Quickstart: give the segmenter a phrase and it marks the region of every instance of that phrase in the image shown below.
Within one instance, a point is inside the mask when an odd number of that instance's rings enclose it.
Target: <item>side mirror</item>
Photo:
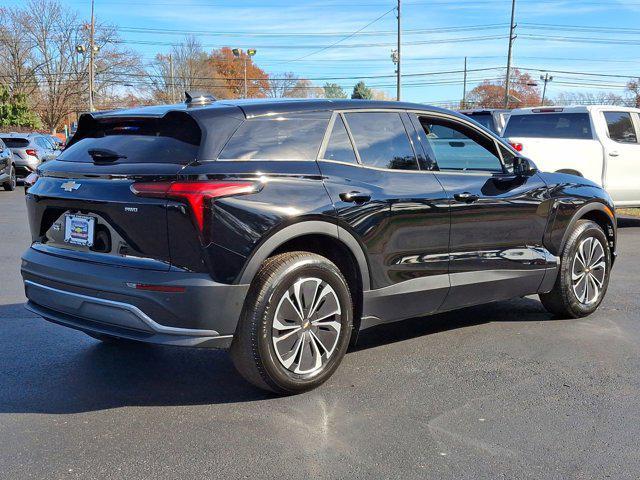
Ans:
[[[531,176],[535,174],[538,170],[533,161],[527,158],[523,157],[515,157],[513,163],[513,170],[515,175],[520,176]]]

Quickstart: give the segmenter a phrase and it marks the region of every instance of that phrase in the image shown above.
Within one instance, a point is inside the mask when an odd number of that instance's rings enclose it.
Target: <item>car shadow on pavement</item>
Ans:
[[[230,403],[265,400],[274,397],[245,382],[236,372],[226,351],[148,345],[140,343],[104,344],[79,332],[48,323],[30,314],[20,304],[0,305],[0,359],[0,413],[45,413],[56,414],[75,413],[130,406],[180,406]],[[525,298],[477,307],[374,327],[361,333],[356,350],[362,350],[448,330],[495,321],[541,321],[551,318],[537,301]]]
[[[274,397],[245,382],[236,372],[227,351],[159,346],[140,343],[106,344],[94,339],[80,332],[49,323],[28,312],[18,304],[0,306],[0,413],[49,413],[54,414],[75,413],[130,406],[179,406],[257,401]]]

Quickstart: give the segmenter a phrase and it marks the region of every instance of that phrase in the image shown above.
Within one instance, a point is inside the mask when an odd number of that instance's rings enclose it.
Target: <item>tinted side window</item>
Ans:
[[[324,154],[325,159],[333,160],[352,163],[357,163],[357,161],[353,147],[345,126],[341,116],[339,114],[335,120],[326,150]]]
[[[502,137],[522,137],[553,138],[576,139],[593,139],[590,121],[588,113],[543,113],[538,114],[512,115],[509,120],[505,131]]]
[[[609,136],[612,140],[622,143],[638,143],[638,140],[631,116],[630,112],[605,112],[604,115],[607,123]]]
[[[466,125],[444,119],[432,117],[420,117],[420,121],[425,131],[427,141],[434,152],[437,164],[440,170],[483,171],[502,172],[503,168],[494,141]]]
[[[374,167],[390,169],[413,170],[418,170],[417,161],[399,113],[389,112],[361,112],[344,114],[354,139],[355,144],[363,164]]]
[[[261,117],[247,120],[241,125],[228,142],[219,156],[220,159],[228,159],[249,160],[253,159],[274,160],[315,160],[325,133],[329,118],[329,111],[321,114],[309,114]]]

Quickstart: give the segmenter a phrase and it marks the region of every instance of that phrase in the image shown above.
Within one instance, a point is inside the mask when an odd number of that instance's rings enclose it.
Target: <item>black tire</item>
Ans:
[[[576,224],[565,245],[562,253],[559,273],[553,288],[549,293],[539,295],[540,299],[546,310],[560,318],[581,318],[589,315],[597,309],[605,296],[608,286],[611,268],[611,254],[607,238],[601,227],[593,221],[585,220],[580,220]],[[599,242],[603,250],[605,269],[602,282],[602,286],[596,294],[592,286],[593,301],[586,303],[579,298],[574,289],[574,281],[572,277],[575,267],[581,268],[579,260],[575,260],[580,245],[590,238]],[[587,289],[586,297],[588,301],[589,295]],[[588,278],[584,281],[588,284]]]
[[[7,191],[14,191],[16,187],[17,183],[16,173],[15,171],[15,167],[12,166],[11,169],[10,174],[10,178],[7,182],[3,184],[3,188]]]
[[[83,332],[87,335],[104,343],[117,345],[118,344],[130,344],[141,343],[134,340],[113,336],[107,334],[95,333]]]
[[[280,394],[295,394],[318,387],[332,375],[342,360],[349,344],[352,329],[353,313],[350,291],[344,278],[337,266],[324,257],[306,252],[299,251],[279,254],[265,261],[251,285],[230,350],[231,357],[236,368],[244,378],[257,387]],[[292,372],[292,366],[286,367],[281,359],[284,354],[276,353],[275,340],[277,328],[274,324],[276,311],[288,295],[292,299],[295,284],[299,286],[303,279],[318,281],[312,303],[316,300],[321,285],[331,287],[331,301],[338,304],[339,312],[330,317],[340,326],[339,332],[330,332],[334,339],[333,350],[320,349],[321,342],[316,343],[310,330],[318,327],[304,315],[297,320],[301,326],[288,327],[303,332],[293,334],[290,341],[295,342],[287,353],[293,353],[289,358],[297,357],[299,364]],[[307,358],[322,359],[322,366],[311,374],[295,373],[296,368],[302,367],[305,348],[309,348]],[[298,340],[301,344],[300,350],[296,349]],[[328,333],[326,326],[321,335]],[[301,338],[309,338],[308,344]]]

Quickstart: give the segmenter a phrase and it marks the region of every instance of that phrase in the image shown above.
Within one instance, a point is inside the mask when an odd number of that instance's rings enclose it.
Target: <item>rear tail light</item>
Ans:
[[[131,186],[131,190],[135,195],[143,197],[164,198],[184,201],[189,204],[196,224],[200,231],[203,232],[204,226],[204,218],[205,200],[245,194],[254,193],[259,190],[259,184],[255,182],[241,181],[177,181],[173,182],[149,182],[135,183]]]
[[[39,159],[39,157],[36,150],[34,149],[26,149],[25,151],[27,155],[33,156]]]
[[[521,143],[514,142],[510,142],[510,144],[516,151],[521,152],[522,152],[523,148],[523,144]]]

